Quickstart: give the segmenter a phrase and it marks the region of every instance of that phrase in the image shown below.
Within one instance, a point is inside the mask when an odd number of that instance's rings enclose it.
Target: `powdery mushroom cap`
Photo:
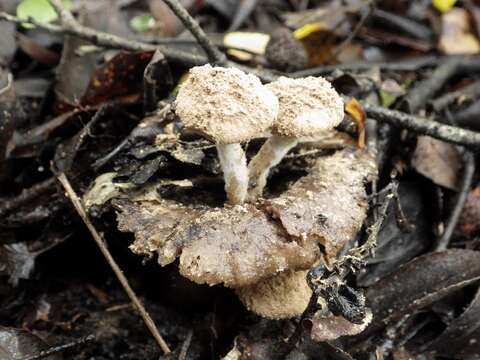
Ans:
[[[244,305],[251,311],[261,316],[272,319],[283,319],[295,317],[303,313],[307,306],[312,295],[312,291],[309,287],[306,280],[307,271],[287,271],[262,281],[252,286],[240,288],[236,289],[236,293]]]
[[[274,94],[263,85],[257,77],[234,68],[214,67],[207,65],[194,67],[190,70],[188,78],[181,86],[176,99],[176,112],[186,127],[203,135],[218,143],[226,144],[243,142],[258,136],[272,125],[276,118],[278,111],[278,101]]]
[[[328,81],[321,77],[310,77],[295,79],[284,77],[280,77],[279,79],[267,85],[267,86],[277,97],[279,101],[279,109],[278,118],[273,129],[278,135],[295,137],[306,136],[314,136],[320,133],[333,128],[341,122],[344,116],[344,108],[342,99]]]

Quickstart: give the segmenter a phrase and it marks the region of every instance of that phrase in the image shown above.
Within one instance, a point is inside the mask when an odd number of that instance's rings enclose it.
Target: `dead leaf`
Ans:
[[[477,54],[480,50],[480,44],[473,32],[470,26],[470,20],[467,11],[461,8],[456,7],[447,12],[442,15],[442,30],[439,42],[439,49],[446,54]]]
[[[365,145],[365,129],[366,113],[359,102],[354,98],[353,98],[345,104],[345,111],[350,114],[357,124],[358,140],[358,148],[363,149]]]
[[[374,257],[368,260],[368,266],[365,272],[360,272],[357,276],[357,285],[364,287],[370,286],[387,275],[397,270],[399,266],[409,261],[423,253],[431,247],[433,238],[431,227],[431,221],[429,203],[429,198],[426,194],[428,188],[424,182],[418,181],[400,181],[398,189],[399,201],[406,219],[409,223],[414,225],[414,229],[406,234],[404,229],[399,228],[395,211],[390,211],[385,220],[378,236],[378,243]]]
[[[480,187],[475,187],[468,195],[463,209],[457,225],[457,230],[461,232],[463,236],[469,237],[469,238],[479,233],[480,229]]]
[[[29,279],[34,267],[36,254],[29,251],[28,247],[25,243],[21,242],[22,243],[7,244],[0,247],[0,274],[7,274],[9,277],[9,281],[13,286],[17,285],[20,279]]]
[[[480,353],[480,290],[477,290],[476,294],[470,304],[461,314],[448,324],[447,328],[441,335],[428,345],[427,349],[443,356],[447,356],[456,359],[463,359],[472,358]]]
[[[456,191],[458,184],[458,177],[460,166],[462,162],[460,154],[454,145],[426,136],[419,136],[417,140],[417,145],[412,160],[412,165],[416,171],[433,181],[436,184]]]
[[[0,184],[4,177],[8,175],[7,173],[6,160],[10,151],[9,147],[9,143],[17,125],[18,115],[18,105],[14,87],[13,76],[10,72],[4,71],[0,66],[0,112],[2,115],[0,118]]]
[[[376,329],[407,314],[411,314],[435,302],[445,296],[475,282],[480,279],[480,252],[468,250],[452,249],[446,251],[431,253],[417,258],[401,267],[395,272],[369,287],[366,292],[367,303],[372,309],[374,315],[373,322],[368,329]]]
[[[0,327],[0,358],[3,360],[14,360],[27,358],[33,355],[38,355],[43,350],[47,349],[48,345],[45,342],[35,335],[25,330],[5,327]],[[57,354],[58,355],[53,355],[43,358],[46,360],[59,360],[64,358]]]
[[[115,99],[132,95],[138,98],[142,92],[143,88],[143,79],[145,68],[152,58],[153,52],[134,53],[120,52],[102,66],[95,70],[84,93],[81,101],[82,105],[94,105]]]

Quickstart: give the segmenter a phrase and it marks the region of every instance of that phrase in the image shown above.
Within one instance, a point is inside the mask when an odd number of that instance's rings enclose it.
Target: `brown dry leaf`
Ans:
[[[153,52],[130,53],[124,52],[120,52],[102,66],[94,71],[87,87],[81,101],[82,105],[94,105],[120,98],[132,95],[138,98],[143,89],[143,77],[145,68],[152,58]]]
[[[368,325],[372,319],[372,313],[368,308],[365,318],[361,324],[354,324],[340,316],[332,316],[324,317],[319,315],[315,315],[312,320],[312,325],[311,336],[314,341],[320,342],[336,340],[337,339],[344,336],[352,336],[361,333]]]
[[[457,189],[459,168],[461,163],[461,158],[455,146],[451,144],[426,136],[418,136],[417,145],[412,160],[412,165],[416,171],[433,181],[436,184],[453,190]]]
[[[42,351],[48,349],[48,345],[39,337],[25,330],[0,326],[0,359],[5,360],[11,360],[29,358],[34,355],[38,354]],[[59,360],[64,358],[61,355],[57,354],[44,357],[45,360]]]
[[[161,266],[180,258],[179,272],[194,282],[212,285],[222,283],[230,287],[247,286],[286,270],[304,270],[313,265],[320,256],[319,243],[323,245],[329,257],[334,257],[339,250],[358,233],[366,214],[367,203],[364,185],[366,179],[376,174],[376,169],[371,158],[365,152],[344,150],[329,156],[318,159],[305,177],[301,178],[279,197],[258,203],[231,207],[208,207],[204,204],[186,205],[177,201],[162,199],[151,190],[148,196],[113,201],[118,211],[119,230],[135,233],[135,241],[130,248],[136,253],[151,255],[157,250]],[[198,195],[193,194],[189,199],[197,199]]]
[[[358,140],[357,139],[359,148],[363,149],[365,145],[365,128],[366,114],[360,103],[354,98],[353,98],[345,104],[345,111],[354,119],[357,124]]]
[[[472,237],[480,232],[480,187],[475,187],[468,195],[457,226],[457,230],[464,236],[468,237]]]
[[[442,30],[439,42],[439,49],[447,54],[477,54],[480,50],[480,44],[477,37],[474,34],[471,28],[468,12],[461,8],[456,7],[447,12],[442,15]]]

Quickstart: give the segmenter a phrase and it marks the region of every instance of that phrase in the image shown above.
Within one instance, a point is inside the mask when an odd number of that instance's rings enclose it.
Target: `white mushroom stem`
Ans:
[[[224,176],[225,186],[228,202],[231,204],[242,204],[246,199],[248,188],[248,171],[245,153],[239,143],[229,144],[221,144],[217,143],[216,147]]]
[[[267,178],[271,168],[279,164],[284,157],[298,142],[298,138],[285,136],[273,135],[262,146],[257,154],[252,159],[248,167],[248,171],[250,178],[249,200],[254,200],[262,195],[267,182]]]

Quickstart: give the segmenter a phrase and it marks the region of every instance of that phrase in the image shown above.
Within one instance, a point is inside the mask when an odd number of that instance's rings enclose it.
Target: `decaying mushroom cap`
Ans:
[[[260,81],[257,77],[234,68],[214,67],[207,65],[192,68],[187,79],[181,86],[176,99],[176,112],[186,127],[193,131],[198,132],[215,142],[226,144],[244,142],[257,136],[270,127],[275,120],[278,110],[278,100]]]
[[[266,86],[279,98],[279,110],[278,117],[273,129],[278,135],[295,137],[308,136],[314,136],[317,134],[333,128],[341,122],[344,116],[343,100],[338,94],[328,81],[321,77],[310,77],[295,79],[284,77],[280,78]]]
[[[364,221],[368,207],[364,183],[377,172],[371,157],[366,152],[345,150],[330,156],[317,159],[305,176],[293,184],[281,196],[255,204],[248,204],[227,208],[215,208],[204,206],[183,205],[173,200],[159,198],[151,201],[135,198],[113,201],[117,211],[120,231],[135,232],[135,241],[130,248],[136,253],[147,255],[157,252],[162,267],[179,259],[179,273],[196,283],[213,285],[220,284],[233,288],[249,286],[287,270],[296,271],[309,269],[320,257],[320,243],[325,250],[327,259],[334,258],[339,250],[358,233]]]
[[[236,289],[236,293],[244,305],[251,311],[266,318],[275,319],[283,319],[295,317],[303,313],[307,306],[312,295],[312,291],[309,287],[306,280],[307,271],[298,271],[296,272],[288,271],[262,281],[252,286]]]

